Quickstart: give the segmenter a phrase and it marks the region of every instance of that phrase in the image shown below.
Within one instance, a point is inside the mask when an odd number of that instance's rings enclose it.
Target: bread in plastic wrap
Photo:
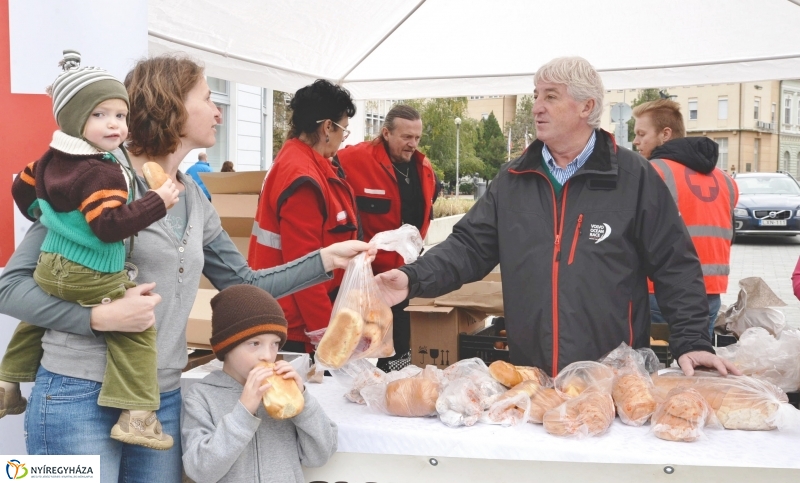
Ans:
[[[614,403],[610,394],[601,389],[591,388],[583,391],[577,396],[567,400],[559,406],[546,412],[543,417],[543,424],[546,431],[552,435],[574,437],[579,439],[591,436],[597,436],[608,430],[615,417]]]
[[[538,380],[528,380],[520,383],[497,397],[481,418],[481,422],[506,426],[511,426],[524,423],[528,421],[531,408],[531,399],[542,387]]]
[[[456,362],[442,371],[442,388],[436,404],[436,408],[442,423],[450,427],[471,426],[475,424],[494,398],[506,391],[505,387],[493,379],[485,363],[479,357]]]
[[[712,409],[703,396],[696,390],[680,386],[673,389],[668,393],[664,402],[659,404],[651,419],[651,429],[658,438],[670,441],[692,442],[704,437],[704,428],[709,423],[714,423],[719,426]]]
[[[614,376],[613,370],[606,365],[592,361],[580,361],[567,365],[557,376],[553,382],[555,388],[563,398],[573,398],[578,396],[588,389],[593,388],[610,395],[611,393]]]
[[[545,372],[537,368],[526,366],[516,366],[504,361],[497,360],[491,363],[489,370],[490,374],[500,383],[509,388],[515,387],[520,383],[527,380],[534,380],[538,381],[540,385],[546,385],[549,378]]]
[[[602,359],[602,363],[614,371],[614,376],[612,388],[612,397],[614,401],[617,413],[624,424],[635,426],[641,426],[649,420],[656,408],[656,401],[653,395],[653,384],[647,369],[648,359],[657,360],[652,350],[635,350],[623,342],[619,347],[612,351]],[[657,365],[652,360],[649,364],[653,370]]]

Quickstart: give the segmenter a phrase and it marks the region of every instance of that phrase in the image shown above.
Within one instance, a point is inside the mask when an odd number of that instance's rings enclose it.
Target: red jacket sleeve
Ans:
[[[796,266],[792,275],[793,290],[796,297],[800,300],[800,258],[799,258]]]
[[[287,199],[280,209],[280,225],[281,243],[284,260],[289,261],[302,257],[322,247],[323,216],[319,209],[322,202],[321,193],[309,183],[305,183],[298,187]],[[332,306],[327,292],[329,284],[325,283],[307,288],[292,295],[296,302],[307,331],[313,331],[327,327],[331,316]]]

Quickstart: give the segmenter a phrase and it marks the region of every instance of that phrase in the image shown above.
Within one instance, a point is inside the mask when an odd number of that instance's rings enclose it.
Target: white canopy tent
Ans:
[[[282,1],[244,0],[148,0],[149,47],[151,54],[181,50],[203,61],[210,76],[292,92],[320,77],[343,84],[357,99],[385,99],[512,94],[532,91],[532,75],[542,64],[557,56],[579,55],[589,60],[602,74],[606,89],[636,88],[795,78],[800,76],[800,0],[584,0],[496,0],[489,2],[462,0],[286,0]]]

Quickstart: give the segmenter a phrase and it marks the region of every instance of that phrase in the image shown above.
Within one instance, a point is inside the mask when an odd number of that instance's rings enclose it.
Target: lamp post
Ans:
[[[455,189],[455,193],[456,199],[458,199],[459,193],[459,156],[460,134],[460,129],[461,119],[457,116],[454,121],[457,129],[456,157],[456,172]]]

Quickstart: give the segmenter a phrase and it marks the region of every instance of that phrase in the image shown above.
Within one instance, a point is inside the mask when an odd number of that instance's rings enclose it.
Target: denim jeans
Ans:
[[[707,297],[709,308],[709,333],[713,344],[714,337],[713,333],[714,325],[721,307],[721,298],[719,294],[708,294]],[[666,323],[666,321],[661,313],[654,294],[650,294],[649,297],[650,302],[651,320],[652,323]]]
[[[25,416],[26,445],[28,454],[77,454],[100,455],[101,461],[100,471],[102,483],[150,483],[154,482],[181,483],[182,477],[180,418],[182,399],[179,389],[161,394],[161,408],[156,412],[165,432],[173,437],[174,445],[170,450],[160,451],[140,446],[124,444],[110,438],[110,430],[119,418],[120,410],[97,405],[101,384],[97,382],[58,375],[40,367],[29,400]]]

